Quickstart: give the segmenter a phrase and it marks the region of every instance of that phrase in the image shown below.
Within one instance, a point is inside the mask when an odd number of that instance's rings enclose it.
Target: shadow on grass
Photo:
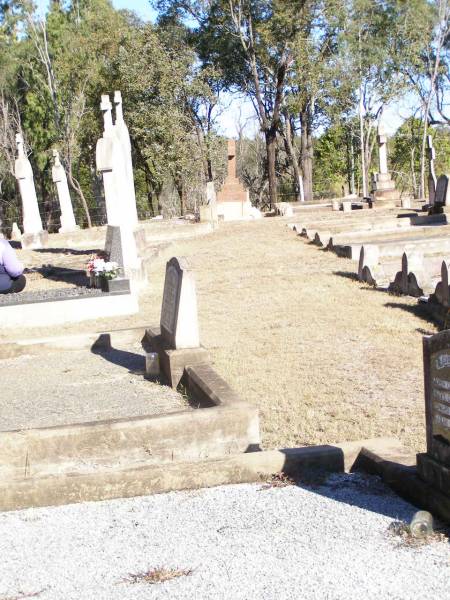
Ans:
[[[333,275],[334,275],[348,279],[359,282],[358,274],[354,272],[342,271],[333,271]],[[361,282],[359,283],[363,283],[365,282]]]
[[[25,269],[25,274],[31,272],[36,272],[46,279],[68,283],[78,287],[87,287],[89,283],[89,279],[85,271],[80,269],[72,269],[65,267],[59,267],[51,265],[48,265],[32,269],[31,271]]]
[[[100,249],[82,249],[60,248],[40,248],[38,249],[34,249],[33,251],[41,253],[69,254],[72,255],[84,255],[88,256],[102,252],[104,251]]]
[[[384,306],[396,309],[403,310],[426,321],[431,324],[436,324],[433,318],[428,311],[425,304],[416,304],[412,305],[404,303],[398,302],[386,302]]]

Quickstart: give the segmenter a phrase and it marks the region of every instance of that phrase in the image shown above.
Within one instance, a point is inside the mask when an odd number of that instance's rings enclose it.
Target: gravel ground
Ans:
[[[96,288],[78,287],[68,287],[64,288],[56,288],[44,289],[33,291],[26,291],[16,294],[0,294],[0,305],[8,305],[28,303],[42,301],[62,300],[82,296],[98,296],[102,294],[101,290]]]
[[[55,353],[37,357],[23,356],[1,361],[2,375],[2,392],[0,396],[0,431],[25,428],[48,426],[115,418],[157,414],[189,409],[184,397],[167,386],[162,386],[144,379],[145,360],[141,346],[137,344],[125,349],[115,348],[108,353],[94,354],[86,350]]]
[[[208,599],[333,600],[359,598],[379,600],[449,598],[450,548],[448,542],[434,542],[418,548],[409,547],[387,532],[390,522],[399,519],[410,520],[415,509],[391,493],[377,480],[357,475],[334,476],[323,487],[309,488],[294,486],[264,489],[259,484],[237,485],[186,492],[177,492],[140,498],[92,503],[45,509],[34,509],[0,514],[0,600],[34,597],[45,600]],[[156,584],[140,581],[132,583],[133,576],[158,567],[192,570],[192,574]]]

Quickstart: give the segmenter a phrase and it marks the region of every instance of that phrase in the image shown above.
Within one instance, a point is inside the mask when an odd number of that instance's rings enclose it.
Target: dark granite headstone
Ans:
[[[438,179],[437,179],[435,195],[435,204],[439,206],[446,206],[449,204],[448,191],[449,177],[446,175],[440,175]]]
[[[426,481],[441,492],[450,496],[450,330],[445,330],[435,335],[423,338],[424,358],[425,396],[427,443],[427,454],[418,454],[417,461],[418,474]]]

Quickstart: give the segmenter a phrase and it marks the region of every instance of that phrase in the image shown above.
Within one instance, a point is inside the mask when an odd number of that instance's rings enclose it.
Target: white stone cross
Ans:
[[[60,221],[61,225],[59,232],[62,233],[78,230],[75,219],[69,190],[67,180],[66,174],[60,160],[59,151],[55,149],[53,151],[53,158],[54,164],[52,168],[52,180],[56,185],[61,212]]]

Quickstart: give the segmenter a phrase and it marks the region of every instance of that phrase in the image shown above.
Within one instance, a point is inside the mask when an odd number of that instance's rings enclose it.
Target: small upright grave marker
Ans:
[[[195,348],[200,346],[198,326],[197,305],[194,275],[190,270],[186,259],[174,257],[167,263],[160,322],[161,332],[166,342],[174,349]]]
[[[449,175],[440,175],[437,181],[436,185],[435,200],[434,204],[436,208],[446,212],[450,210],[450,198]]]
[[[195,283],[194,276],[185,258],[173,257],[167,262],[160,320],[160,327],[147,329],[143,341],[143,346],[149,357],[152,352],[158,354],[161,371],[165,378],[173,388],[177,387],[182,378],[186,365],[195,365],[208,363],[209,359],[206,350],[200,346]],[[153,361],[149,360],[146,373],[151,374]]]

